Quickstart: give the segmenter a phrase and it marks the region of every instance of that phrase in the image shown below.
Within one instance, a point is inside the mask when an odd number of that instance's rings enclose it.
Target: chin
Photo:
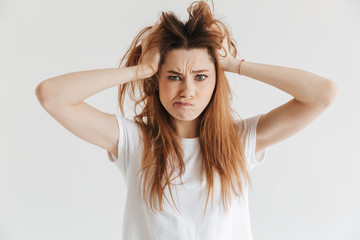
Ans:
[[[171,115],[171,116],[174,120],[188,122],[194,121],[199,117],[197,116],[175,116]]]

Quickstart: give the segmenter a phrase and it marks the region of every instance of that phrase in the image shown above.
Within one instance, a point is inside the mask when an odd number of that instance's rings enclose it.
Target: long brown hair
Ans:
[[[129,48],[119,64],[126,60],[125,67],[137,65],[146,51],[154,47],[158,48],[161,54],[159,66],[163,64],[168,51],[174,49],[206,48],[214,63],[216,72],[216,85],[211,99],[208,105],[200,115],[199,136],[202,157],[201,174],[205,173],[207,184],[207,199],[204,211],[206,211],[210,193],[213,189],[214,181],[214,174],[219,174],[221,182],[221,191],[223,206],[227,211],[227,204],[231,199],[230,184],[234,193],[239,197],[243,192],[242,183],[247,182],[252,185],[246,166],[244,151],[240,136],[244,137],[243,132],[235,122],[230,104],[232,97],[228,81],[218,61],[217,49],[221,48],[221,43],[226,34],[231,55],[235,57],[237,53],[235,43],[225,25],[214,17],[209,5],[203,1],[195,1],[188,7],[189,19],[184,23],[177,18],[173,12],[162,12],[157,29],[150,35],[149,46],[143,53],[141,46],[141,40],[152,27],[152,25],[141,30],[132,42]],[[175,170],[180,169],[179,173],[175,178],[183,175],[185,167],[183,160],[183,151],[176,137],[175,129],[170,120],[170,115],[162,105],[159,98],[158,85],[158,72],[151,77],[126,83],[119,86],[118,99],[121,112],[124,117],[123,103],[127,87],[130,98],[135,102],[134,109],[135,115],[134,119],[141,130],[144,147],[141,164],[141,176],[143,199],[151,207],[152,211],[163,210],[162,202],[164,193],[164,187],[168,187],[173,203],[175,204],[171,191],[171,178]],[[137,108],[142,105],[141,112],[137,114]],[[135,89],[139,89],[137,98]],[[157,200],[160,205],[155,205]]]

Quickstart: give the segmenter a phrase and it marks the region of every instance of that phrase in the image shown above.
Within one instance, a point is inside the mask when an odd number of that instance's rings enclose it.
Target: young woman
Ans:
[[[223,23],[215,19],[206,2],[195,2],[188,8],[189,18],[184,24],[174,14],[164,12],[157,23],[142,30],[136,37],[122,60],[119,68],[101,69],[70,73],[48,79],[37,85],[36,94],[45,110],[67,129],[81,138],[107,150],[109,159],[115,162],[123,174],[127,187],[127,198],[124,217],[123,239],[252,239],[250,224],[247,192],[251,182],[248,171],[264,161],[268,147],[297,133],[320,115],[333,101],[337,93],[337,85],[330,80],[299,69],[250,62],[238,59],[234,41]],[[224,71],[243,75],[269,84],[294,96],[292,100],[268,112],[245,119],[235,119],[230,105],[231,93]],[[97,92],[119,85],[119,105],[123,115],[103,113],[82,101]],[[126,90],[135,102],[135,116],[133,121],[124,116],[123,106]],[[210,194],[212,204],[208,206]],[[140,105],[141,113],[136,111]]]

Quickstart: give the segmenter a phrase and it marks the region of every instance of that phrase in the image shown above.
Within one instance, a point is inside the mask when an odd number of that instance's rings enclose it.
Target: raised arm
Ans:
[[[113,114],[106,113],[98,110],[84,102],[83,100],[105,89],[112,87],[121,85],[127,82],[150,77],[157,71],[157,66],[159,55],[155,50],[145,55],[141,64],[136,66],[121,68],[116,68],[100,69],[76,72],[69,73],[48,79],[41,82],[37,87],[35,91],[38,100],[45,110],[63,126],[68,130],[80,138],[103,148],[117,156],[118,129],[117,120]],[[146,46],[146,38],[142,41],[142,45]],[[136,74],[139,69],[138,76]]]
[[[136,80],[136,71],[138,66],[124,68],[115,68],[91,70],[69,73],[42,81],[37,87],[35,91],[37,97],[40,103],[47,112],[64,127],[71,132],[82,139],[105,149],[117,155],[118,126],[116,117],[112,114],[103,112],[87,104],[83,100],[105,89],[123,84],[130,81]],[[140,77],[146,77],[151,76],[151,69],[140,71]]]
[[[238,73],[240,64],[240,74],[263,82],[271,85],[293,96],[293,99],[261,116],[257,125],[256,142],[256,152],[292,136],[307,126],[329,107],[334,100],[337,94],[337,85],[332,81],[328,79],[306,71],[294,68],[243,61],[237,59],[230,53],[227,34],[222,43],[223,48],[219,49],[219,61],[223,70],[229,72]]]
[[[300,69],[243,61],[240,70],[240,74],[266,83],[286,92],[294,97],[293,99],[263,115],[259,120],[257,130],[256,152],[292,136],[304,128],[318,117],[334,100],[337,94],[337,85],[332,81],[328,79]],[[240,59],[233,59],[227,67],[230,72],[238,73]]]

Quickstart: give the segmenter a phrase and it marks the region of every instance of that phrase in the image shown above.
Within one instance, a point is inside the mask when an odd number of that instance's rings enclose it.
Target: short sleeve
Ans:
[[[263,163],[267,155],[268,148],[265,148],[255,154],[256,144],[256,133],[258,122],[262,114],[261,114],[242,120],[244,124],[244,128],[245,148],[245,154],[247,158],[248,169],[249,171],[254,168],[254,167]]]
[[[118,147],[118,158],[111,152],[107,151],[108,158],[115,163],[122,173],[125,179],[127,175],[127,171],[132,160],[135,159],[139,149],[140,138],[139,134],[140,132],[135,122],[134,121],[116,114],[115,115],[117,120],[119,132]]]

